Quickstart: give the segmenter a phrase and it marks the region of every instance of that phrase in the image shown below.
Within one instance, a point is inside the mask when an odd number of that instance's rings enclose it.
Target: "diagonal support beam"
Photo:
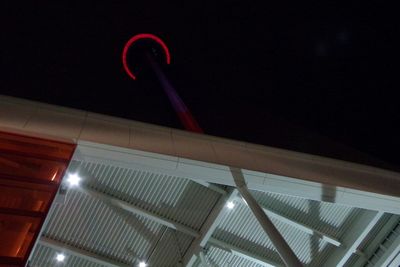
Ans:
[[[269,152],[253,154],[253,161],[261,156],[264,163],[263,167],[270,166],[275,170],[257,170],[260,174],[253,174],[249,171],[244,173],[249,189],[253,190],[283,194],[318,201],[327,201],[348,206],[386,212],[400,215],[400,208],[398,204],[400,199],[399,190],[394,194],[382,192],[374,193],[377,185],[388,184],[395,184],[395,181],[400,181],[400,174],[366,166],[287,151],[276,150]],[[205,162],[200,160],[190,160],[180,157],[176,158],[168,157],[163,154],[158,154],[103,145],[80,140],[74,156],[74,160],[110,165],[131,169],[167,174],[184,178],[228,186],[235,186],[231,172],[226,164],[222,162],[218,164]],[[354,186],[339,184],[338,180],[345,182],[351,180]],[[369,191],[360,187],[359,179],[364,179],[363,187],[368,185]],[[323,188],[327,183],[334,187],[328,192]],[[255,171],[255,168],[246,168],[243,161],[242,168]],[[233,154],[244,158],[248,158],[240,153]],[[248,151],[243,150],[244,153],[256,153],[252,150]],[[396,190],[385,186],[387,191]]]
[[[237,188],[251,210],[258,221],[260,225],[268,236],[272,243],[276,249],[283,262],[288,266],[293,267],[301,267],[302,264],[285,240],[277,229],[251,194],[248,189],[241,169],[231,167],[231,171]]]
[[[393,241],[393,242],[390,246],[386,248],[386,250],[379,260],[376,264],[375,266],[381,266],[396,267],[400,266],[400,235],[398,235]]]
[[[211,267],[207,262],[203,251],[201,251],[199,252],[199,256],[202,266],[203,267]]]
[[[131,265],[124,264],[108,258],[87,251],[82,249],[77,248],[49,238],[45,237],[41,237],[39,240],[39,244],[56,250],[65,252],[67,254],[79,257],[87,260],[91,262],[95,263],[108,267],[130,267]]]
[[[224,195],[227,193],[221,186],[211,183],[201,180],[191,180],[191,181],[201,185],[217,193]]]
[[[292,219],[271,210],[261,205],[260,205],[263,209],[264,211],[269,217],[278,219],[279,220],[310,235],[315,235],[324,240],[338,247],[341,245],[341,242],[335,238],[312,227],[296,221]]]
[[[396,215],[391,215],[389,219],[387,220],[385,224],[379,231],[369,245],[363,249],[364,257],[360,257],[354,265],[354,267],[359,267],[364,266],[369,259],[374,255],[379,245],[386,240],[387,236],[394,230],[396,226],[399,222],[399,217]]]
[[[248,259],[254,262],[265,264],[270,264],[267,266],[274,266],[281,267],[281,264],[247,251],[241,249],[219,240],[211,237],[212,233],[222,218],[224,213],[218,213],[216,207],[219,206],[223,211],[226,202],[237,198],[238,192],[235,188],[230,192],[226,194],[218,201],[213,210],[215,214],[209,216],[201,230],[204,231],[198,232],[195,230],[148,211],[144,210],[133,205],[108,195],[86,187],[87,188],[83,188],[84,192],[92,196],[112,205],[119,204],[118,207],[130,212],[143,216],[150,220],[154,221],[169,228],[186,233],[196,238],[198,246],[193,245],[191,251],[197,252],[197,250],[192,249],[201,246],[202,247],[208,244],[227,250],[238,256]],[[75,253],[80,255],[80,250]],[[189,254],[190,249],[189,248],[186,254]],[[218,219],[213,219],[216,215]]]
[[[208,244],[212,246],[229,252],[239,257],[244,258],[258,264],[269,267],[282,267],[284,266],[280,263],[272,260],[253,253],[249,251],[244,250],[233,245],[220,240],[214,238],[210,238]]]
[[[183,262],[184,266],[188,267],[193,265],[196,259],[196,255],[201,252],[203,247],[205,246],[215,229],[219,224],[227,210],[226,205],[227,202],[232,200],[237,197],[238,192],[236,189],[232,189],[224,195],[220,197],[220,198],[210,213],[200,230],[200,235],[193,241],[191,245],[187,250],[183,258]]]
[[[156,222],[167,227],[189,235],[196,238],[200,236],[199,232],[189,227],[158,215],[119,199],[97,191],[87,187],[84,187],[84,192],[87,193],[93,197],[97,198],[116,207],[120,208],[131,213],[144,217],[148,219]]]
[[[361,215],[353,224],[353,225],[344,236],[343,243],[348,245],[335,250],[331,256],[326,263],[326,266],[335,266],[340,267],[344,266],[353,253],[357,253],[358,249],[360,245],[379,220],[380,220],[385,213],[381,211],[377,212],[371,211],[364,211]]]

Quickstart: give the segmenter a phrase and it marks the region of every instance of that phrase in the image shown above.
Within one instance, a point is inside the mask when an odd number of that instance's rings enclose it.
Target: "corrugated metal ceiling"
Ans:
[[[89,178],[86,182],[89,187],[112,196],[159,215],[198,230],[210,212],[210,208],[215,204],[219,197],[219,194],[189,180],[176,177],[139,170],[122,168],[93,163],[86,163],[74,161],[69,168],[73,171],[77,171],[84,174],[84,176]]]
[[[62,251],[58,251],[48,247],[38,244],[35,248],[34,255],[29,263],[29,266],[34,267],[53,267],[58,266],[62,267],[67,266],[92,267],[105,267],[104,265],[98,264],[88,260],[75,256],[69,255],[65,263],[61,264],[57,264],[55,260],[57,255],[57,253],[61,253]]]
[[[113,198],[121,200],[150,213],[189,227],[195,231],[199,231],[220,197],[218,193],[187,179],[131,168],[116,167],[109,164],[99,164],[73,160],[69,168],[70,173],[78,172],[83,178],[83,187],[69,190],[64,204],[57,204],[43,232],[43,236],[69,246],[130,266],[136,266],[140,260],[145,260],[152,266],[176,266],[181,260],[194,239],[190,236],[142,216],[134,214],[110,204],[85,192],[85,187]],[[335,204],[312,201],[305,199],[284,195],[252,191],[252,193],[260,205],[293,221],[304,224],[340,240],[351,228],[353,222],[359,217],[363,210]],[[215,239],[282,265],[277,252],[245,203],[239,197],[234,200],[236,207],[225,214],[211,237]],[[327,259],[337,247],[275,218],[271,219],[305,266],[323,266]],[[255,267],[264,266],[255,261],[244,258],[212,244],[207,245],[205,253],[208,262],[217,266],[232,266]],[[38,244],[31,258],[31,266],[54,266],[55,249]],[[102,266],[72,255],[68,255],[62,266],[81,266],[95,267]],[[199,259],[194,266],[200,266]]]

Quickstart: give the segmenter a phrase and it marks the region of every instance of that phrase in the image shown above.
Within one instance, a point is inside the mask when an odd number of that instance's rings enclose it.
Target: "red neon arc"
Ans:
[[[138,34],[129,39],[127,43],[125,45],[123,50],[122,57],[123,66],[127,74],[134,80],[136,80],[136,76],[131,72],[128,66],[126,56],[127,58],[127,53],[130,47],[136,42],[142,39],[150,39],[155,41],[156,42],[161,46],[164,51],[166,58],[167,65],[168,64],[170,64],[170,53],[168,48],[164,42],[158,37],[152,34],[144,33],[140,34]]]

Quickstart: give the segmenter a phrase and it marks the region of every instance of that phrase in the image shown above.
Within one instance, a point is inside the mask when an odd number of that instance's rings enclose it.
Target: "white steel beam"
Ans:
[[[198,231],[184,225],[163,217],[154,213],[152,213],[146,210],[116,198],[108,195],[86,187],[82,190],[92,196],[112,205],[120,208],[131,213],[144,217],[148,219],[156,222],[167,227],[189,235],[196,238],[200,235]]]
[[[260,206],[251,194],[248,189],[243,175],[241,170],[237,168],[232,167],[231,170],[238,190],[245,201],[256,218],[260,225],[268,236],[272,243],[276,249],[283,262],[288,266],[293,267],[299,267],[303,266],[301,262],[286,241]]]
[[[200,230],[200,236],[195,239],[187,250],[183,258],[183,262],[184,266],[189,267],[193,265],[196,259],[196,255],[201,251],[208,241],[215,229],[219,224],[224,215],[227,210],[226,204],[228,201],[232,201],[236,197],[238,193],[236,189],[231,189],[229,192],[222,196],[220,198],[210,213]]]
[[[220,194],[225,195],[227,192],[219,186],[208,182],[206,182],[202,180],[192,180],[192,181],[201,185],[208,188],[209,189]]]
[[[387,221],[383,227],[381,229],[376,235],[370,244],[365,248],[363,248],[363,251],[364,257],[360,257],[354,265],[354,267],[361,267],[365,265],[365,264],[374,253],[378,247],[386,238],[391,231],[395,228],[399,221],[399,217],[396,215],[391,215],[391,216]]]
[[[224,165],[180,158],[154,153],[80,141],[74,156],[74,160],[110,165],[124,168],[141,170],[156,173],[161,173],[189,179],[199,182],[211,184],[218,184],[230,186],[235,186],[231,170],[228,166]],[[317,201],[327,201],[344,205],[372,210],[383,211],[395,214],[400,214],[400,197],[368,192],[336,185],[331,183],[331,190],[327,191],[324,183],[300,178],[295,175],[287,176],[280,174],[246,170],[242,171],[249,189],[266,192],[270,192],[294,196]],[[381,177],[386,176],[390,177],[399,176],[399,174],[377,169],[370,170],[367,166],[353,165],[349,163],[339,163],[335,161],[325,160],[332,163],[332,166],[327,163],[326,169],[316,164],[322,175],[329,173],[337,173],[328,171],[338,169],[337,176],[344,177],[357,177],[364,180],[364,175],[369,176],[373,175]],[[309,162],[307,168],[312,176],[317,177],[319,173],[314,172],[313,162]],[[298,164],[303,161],[300,156],[295,160]],[[308,174],[302,165],[304,177]],[[287,168],[296,169],[289,166]]]
[[[244,250],[233,245],[220,240],[214,238],[210,238],[208,244],[217,248],[222,249],[231,253],[234,255],[244,258],[258,264],[268,267],[282,267],[284,266],[280,263],[272,260],[253,253],[249,251]]]
[[[400,235],[399,233],[390,246],[386,248],[386,250],[375,265],[375,266],[379,266],[398,267],[400,263]]]
[[[278,219],[280,221],[285,223],[306,233],[310,235],[314,235],[334,245],[335,246],[339,247],[342,243],[337,239],[312,227],[296,221],[278,213],[271,210],[261,205],[264,211],[269,217]]]
[[[189,249],[187,251],[185,255],[191,255],[189,251],[200,252],[194,248],[208,244],[227,250],[238,256],[242,257],[257,263],[261,263],[266,266],[273,266],[282,267],[283,265],[279,263],[247,251],[241,249],[219,240],[211,237],[212,232],[217,226],[224,213],[217,213],[217,209],[215,207],[199,232],[186,226],[180,224],[148,211],[139,208],[135,206],[107,195],[88,188],[84,188],[84,191],[94,197],[98,198],[107,203],[114,204],[118,204],[119,207],[135,214],[144,216],[148,219],[152,220],[172,229],[186,233],[196,238]],[[223,198],[225,199],[217,202],[216,206],[221,205],[223,210],[225,210],[225,203],[229,200],[233,199],[237,196],[237,192],[235,189]],[[189,259],[196,258],[187,256]],[[214,214],[218,214],[216,218]]]
[[[199,252],[199,256],[202,266],[203,267],[210,267],[210,266],[207,262],[203,251],[201,251]]]
[[[326,266],[335,266],[340,267],[344,266],[353,253],[357,253],[359,250],[359,246],[376,224],[380,220],[385,213],[380,211],[378,212],[368,211],[364,211],[358,219],[354,222],[352,226],[347,232],[344,236],[343,241],[345,245],[335,250],[326,263]]]
[[[89,252],[85,250],[74,247],[52,239],[44,237],[41,237],[38,243],[42,245],[56,250],[60,252],[64,252],[69,255],[77,256],[78,257],[89,261],[95,263],[105,266],[110,267],[130,267],[131,265],[124,264],[108,258]]]

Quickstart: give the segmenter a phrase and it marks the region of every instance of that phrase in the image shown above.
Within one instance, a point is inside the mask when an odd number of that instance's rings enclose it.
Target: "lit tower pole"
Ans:
[[[203,133],[203,131],[198,124],[187,107],[177,93],[169,81],[154,57],[150,52],[145,52],[145,59],[153,70],[157,77],[164,91],[168,97],[173,107],[185,129],[192,132]],[[132,79],[136,80],[136,76],[132,72],[129,67],[127,61],[127,56],[129,48],[135,43],[144,39],[149,39],[155,42],[160,45],[165,55],[167,65],[170,64],[170,53],[168,48],[162,40],[158,37],[152,34],[139,34],[132,37],[126,44],[123,50],[122,59],[123,65],[126,72]]]
[[[249,191],[247,187],[241,171],[236,168],[231,168],[235,183],[239,191],[246,202],[249,206],[258,221],[270,239],[285,265],[291,267],[295,267],[302,266],[302,264],[279,232],[268,217],[263,211]],[[170,101],[181,122],[188,131],[199,133],[203,133],[203,131],[198,124],[187,107],[177,93],[169,81],[159,65],[150,52],[145,52],[145,59],[146,61],[155,73],[163,89]],[[130,47],[137,42],[144,39],[149,39],[159,44],[164,52],[167,64],[170,64],[170,53],[168,48],[164,42],[158,37],[152,34],[138,34],[129,39],[123,50],[122,59],[123,65],[126,72],[134,81],[136,77],[129,68],[127,61],[127,54]]]

